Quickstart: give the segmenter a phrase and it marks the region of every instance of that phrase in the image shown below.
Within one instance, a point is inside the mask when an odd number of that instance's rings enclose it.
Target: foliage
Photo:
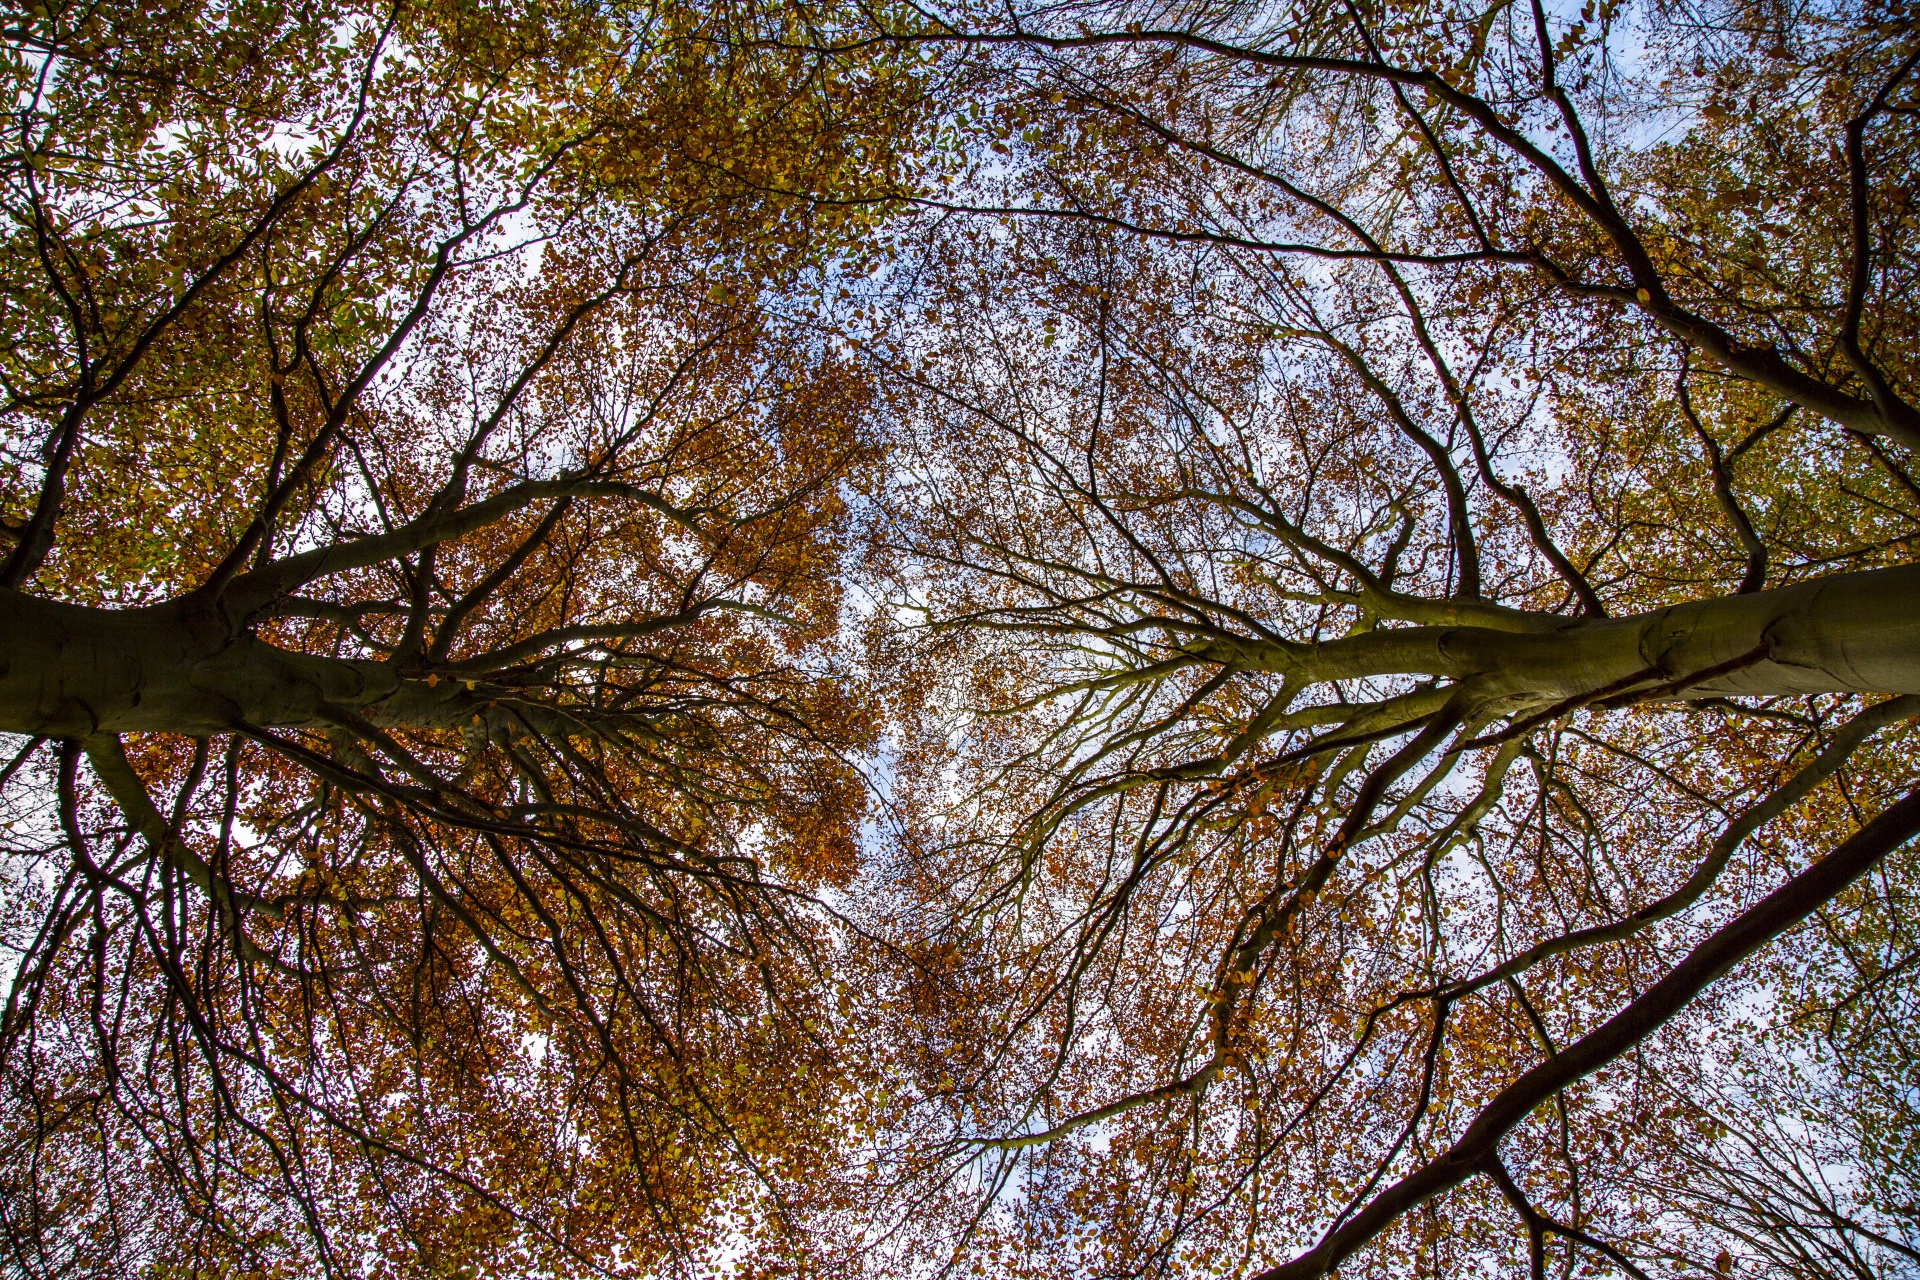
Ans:
[[[953,49],[973,96],[952,118],[997,140],[923,205],[973,217],[931,225],[891,371],[902,456],[884,531],[899,609],[924,625],[911,655],[926,726],[912,746],[912,841],[888,872],[898,935],[936,941],[895,1033],[928,1101],[894,1158],[923,1169],[938,1246],[1010,1274],[1451,1275],[1492,1269],[1786,1268],[1790,1241],[1739,1236],[1697,1163],[1743,1177],[1734,1145],[1700,1146],[1715,1078],[1682,1069],[1710,1031],[1781,1061],[1806,1052],[1804,1023],[1750,1019],[1753,1002],[1849,999],[1836,955],[1867,944],[1854,923],[1762,950],[1844,889],[1821,869],[1865,872],[1910,836],[1913,554],[1912,397],[1912,31],[1905,11],[1737,6],[1550,13],[1523,5],[1002,9],[900,36]],[[1851,1152],[1870,1181],[1905,1158],[1832,1131],[1808,1150]],[[1909,1062],[1871,1069],[1893,1094],[1912,1089]],[[1864,1034],[1837,1050],[1838,1072],[1865,1070]],[[1689,1249],[1661,1242],[1690,1215]],[[1879,873],[1910,883],[1911,854]]]
[[[868,384],[819,341],[827,304],[801,288],[863,235],[915,129],[917,88],[900,58],[824,58],[748,47],[795,19],[777,10],[545,6],[184,5],[39,7],[11,28],[6,301],[8,724],[20,734],[7,925],[14,979],[4,1026],[4,1208],[10,1267],[29,1274],[565,1274],[772,1251],[833,1198],[820,1179],[850,1137],[814,1117],[856,1111],[822,966],[831,943],[812,893],[851,876],[873,712],[837,645],[846,500],[875,462]],[[841,205],[768,194],[790,179]]]
[[[1914,720],[1920,706],[1915,30],[1905,6],[1780,3],[953,6],[538,3],[286,6],[38,6],[9,20],[0,583],[9,998],[0,1038],[0,1220],[19,1275],[991,1274],[995,1275],[1898,1274],[1914,1243]]]

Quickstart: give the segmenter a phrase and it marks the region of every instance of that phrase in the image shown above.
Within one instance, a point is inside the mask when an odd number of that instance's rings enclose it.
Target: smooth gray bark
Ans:
[[[1261,641],[1210,641],[1201,654],[1247,667],[1293,673],[1302,683],[1401,674],[1477,681],[1485,698],[1520,697],[1543,702],[1575,697],[1649,671],[1644,681],[1677,680],[1745,659],[1748,664],[1689,686],[1683,696],[1790,695],[1834,692],[1920,693],[1920,564],[1837,575],[1767,591],[1696,602],[1624,618],[1590,621],[1566,620],[1557,631],[1529,632],[1474,626],[1426,626],[1386,629],[1320,644],[1277,644]]]
[[[1786,695],[1832,692],[1920,693],[1920,565],[1837,575],[1770,591],[1707,600],[1631,617],[1589,622],[1560,619],[1558,630],[1525,632],[1473,626],[1391,628],[1320,644],[1213,641],[1203,654],[1249,667],[1295,672],[1307,682],[1402,673],[1476,682],[1481,697],[1536,702],[1576,697],[1643,673],[1643,686],[1746,659],[1747,665],[1689,686],[1681,696]],[[294,653],[233,629],[224,611],[192,597],[136,610],[94,609],[0,590],[0,731],[75,739],[98,733],[148,732],[205,735],[240,729],[325,725],[331,707],[382,725],[442,729],[466,724],[490,702],[456,680],[407,679],[387,662]]]
[[[0,731],[81,740],[97,733],[152,732],[204,736],[244,727],[283,728],[325,724],[327,706],[351,711],[375,723],[430,728],[463,724],[483,702],[457,681],[406,680],[386,662],[291,653],[243,632],[236,635],[220,610],[193,597],[144,608],[121,610],[83,607],[0,589]]]

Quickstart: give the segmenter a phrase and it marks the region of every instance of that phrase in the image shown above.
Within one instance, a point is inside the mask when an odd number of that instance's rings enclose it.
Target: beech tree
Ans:
[[[200,5],[41,5],[10,18],[0,381],[0,719],[8,997],[0,1030],[0,1208],[9,1274],[909,1274],[1318,1276],[1868,1270],[1912,1256],[1913,1059],[1901,1029],[1920,989],[1911,721],[1920,711],[1914,166],[1920,53],[1906,8],[1810,3],[1248,6]]]
[[[561,1274],[670,1265],[777,1248],[829,1194],[816,1181],[843,1137],[812,1119],[842,1104],[812,890],[850,875],[872,716],[838,652],[837,540],[848,494],[875,459],[864,380],[820,340],[817,276],[869,242],[870,192],[906,154],[918,108],[903,60],[753,52],[745,43],[791,17],[727,7],[211,5],[45,4],[7,19],[4,297],[0,731],[7,733],[6,1004],[0,1035],[0,1213],[9,1275]],[[835,207],[764,194],[787,181],[847,198]]]
[[[976,140],[970,171],[918,198],[930,217],[897,344],[880,350],[906,451],[886,529],[928,728],[907,753],[918,832],[892,870],[889,924],[927,946],[896,1031],[926,1101],[893,1151],[945,1213],[942,1246],[1033,1274],[1449,1275],[1520,1266],[1534,1274],[1783,1267],[1793,1241],[1759,1245],[1727,1217],[1717,1256],[1661,1243],[1679,1219],[1716,1222],[1697,1166],[1710,1099],[1672,1092],[1679,1070],[1741,1035],[1801,1035],[1807,1007],[1879,1004],[1911,982],[1912,944],[1868,944],[1875,900],[1910,904],[1920,807],[1910,756],[1920,692],[1920,569],[1915,569],[1915,41],[1904,8],[1730,3],[1703,6],[1373,5],[1010,7],[885,28],[871,38],[936,50],[969,78],[950,125]]]

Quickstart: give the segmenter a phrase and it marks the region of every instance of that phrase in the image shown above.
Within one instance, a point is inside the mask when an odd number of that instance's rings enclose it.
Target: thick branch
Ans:
[[[1679,1013],[1701,991],[1760,948],[1807,917],[1920,832],[1920,790],[1895,803],[1825,857],[1719,929],[1637,999],[1592,1032],[1537,1065],[1495,1096],[1447,1151],[1389,1187],[1307,1253],[1260,1274],[1257,1280],[1305,1280],[1325,1275],[1408,1212],[1484,1169],[1505,1136],[1557,1093],[1619,1058]]]
[[[1585,622],[1549,633],[1528,634],[1473,626],[1389,628],[1318,644],[1215,638],[1195,647],[1205,657],[1318,682],[1397,674],[1437,676],[1457,680],[1485,676],[1488,697],[1527,695],[1542,702],[1579,697],[1650,667],[1679,680],[1738,661],[1764,647],[1764,657],[1676,690],[1685,697],[1787,695],[1828,692],[1920,693],[1920,565],[1838,575],[1766,591],[1696,602],[1625,618]]]

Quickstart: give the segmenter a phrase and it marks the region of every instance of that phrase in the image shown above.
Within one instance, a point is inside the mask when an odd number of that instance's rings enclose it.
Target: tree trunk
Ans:
[[[1729,664],[1742,664],[1687,687],[1675,696],[1788,695],[1828,692],[1920,693],[1920,565],[1837,575],[1775,590],[1697,602],[1626,618],[1568,624],[1552,632],[1524,633],[1481,627],[1390,628],[1316,646],[1213,641],[1207,655],[1321,680],[1400,674],[1479,681],[1486,698],[1569,699],[1649,671],[1646,682],[1681,679]],[[215,606],[192,597],[130,611],[90,608],[0,591],[0,731],[80,739],[97,732],[159,732],[203,736],[247,725],[264,728],[320,725],[330,705],[383,725],[440,728],[465,724],[482,703],[456,681],[405,680],[386,662],[292,653],[233,629]]]
[[[122,610],[82,607],[0,589],[0,731],[80,740],[96,733],[153,732],[206,736],[242,727],[283,728],[326,724],[323,708],[336,706],[379,724],[434,728],[465,724],[477,700],[457,681],[403,680],[388,663],[292,653],[233,629],[215,605],[191,596],[151,607]]]
[[[1836,575],[1778,589],[1696,602],[1620,619],[1567,622],[1554,631],[1524,632],[1473,626],[1388,628],[1319,645],[1211,640],[1201,654],[1258,669],[1291,672],[1308,682],[1403,674],[1476,682],[1487,700],[1509,697],[1546,701],[1573,698],[1640,677],[1638,688],[1709,674],[1671,696],[1792,695],[1835,692],[1920,693],[1920,565]]]

